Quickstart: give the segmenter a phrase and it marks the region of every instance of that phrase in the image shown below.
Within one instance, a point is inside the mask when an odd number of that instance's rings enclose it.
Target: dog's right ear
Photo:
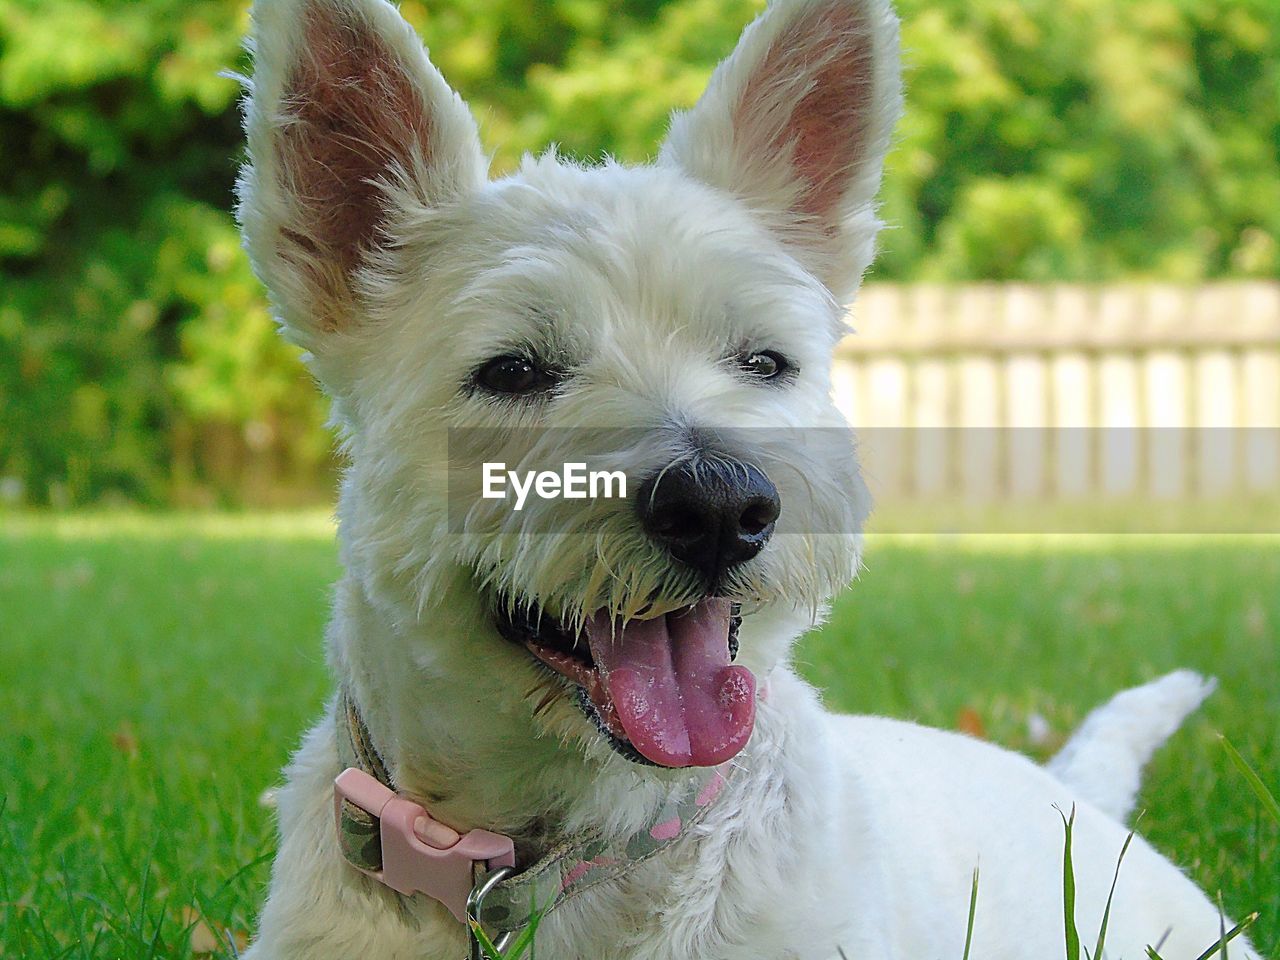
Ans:
[[[764,13],[745,30],[736,49],[715,71],[703,96],[690,111],[675,116],[660,159],[742,200],[843,303],[848,302],[872,256],[877,228],[874,203],[891,132],[901,107],[897,22],[888,0],[772,0]]]
[[[252,264],[270,292],[288,337],[322,359],[333,342],[358,331],[371,276],[370,265],[386,242],[386,229],[407,207],[439,205],[479,188],[488,170],[471,113],[430,62],[419,38],[391,4],[382,0],[256,0],[252,12],[254,32],[248,43],[255,64],[243,107],[249,154],[238,183],[238,216]]]

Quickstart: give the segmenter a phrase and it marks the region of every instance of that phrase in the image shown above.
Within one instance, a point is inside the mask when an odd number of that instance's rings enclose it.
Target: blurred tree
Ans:
[[[240,139],[233,82],[218,71],[243,66],[238,42],[248,23],[244,0],[0,0],[0,481],[0,496],[22,485],[32,502],[92,502],[109,495],[156,501],[202,489],[243,497],[244,464],[267,462],[276,481],[317,475],[327,460],[322,408],[292,352],[274,336],[263,298],[240,252],[229,212]],[[909,106],[888,165],[882,212],[889,225],[874,276],[901,280],[1158,278],[1190,281],[1219,276],[1280,276],[1280,5],[1273,0],[900,0]],[[561,150],[587,161],[608,153],[632,162],[654,155],[671,108],[688,106],[763,0],[494,0],[485,4],[406,0],[401,9],[424,36],[438,65],[473,105],[500,174],[557,139]]]
[[[239,136],[234,101],[237,85],[218,72],[236,64],[247,18],[238,4],[165,0],[5,0],[0,3],[0,141],[5,145],[0,177],[0,396],[0,474],[20,480],[33,502],[86,502],[108,494],[151,502],[171,493],[173,430],[177,424],[218,420],[242,428],[287,418],[303,435],[319,432],[320,409],[295,387],[305,380],[292,353],[274,337],[259,289],[241,255],[229,210]],[[312,472],[321,461],[314,443],[291,448],[290,454]]]

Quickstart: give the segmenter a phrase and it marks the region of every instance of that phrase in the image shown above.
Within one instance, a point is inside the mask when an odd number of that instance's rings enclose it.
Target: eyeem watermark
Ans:
[[[508,499],[508,486],[515,495],[514,511],[518,512],[522,510],[531,491],[542,499],[610,499],[627,497],[627,477],[623,471],[588,471],[585,462],[566,462],[559,473],[552,470],[519,472],[508,470],[504,462],[485,462],[483,466],[483,487],[482,496],[486,499]]]
[[[453,428],[449,430],[446,471],[449,531],[599,535],[600,524],[631,513],[627,505],[671,464],[700,451],[722,454],[762,470],[780,490],[786,534],[851,534],[863,529],[861,515],[830,498],[853,497],[863,474],[876,506],[865,529],[883,533],[1223,533],[1280,534],[1280,427],[1126,428],[1052,427],[893,428],[787,427],[685,430],[650,428]]]

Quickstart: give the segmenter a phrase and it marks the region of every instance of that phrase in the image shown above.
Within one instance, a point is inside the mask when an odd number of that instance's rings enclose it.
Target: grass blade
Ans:
[[[1195,960],[1208,960],[1220,951],[1225,957],[1227,944],[1241,934],[1244,930],[1258,919],[1260,915],[1256,912],[1251,914],[1220,937],[1218,941],[1198,956]],[[1153,946],[1146,946],[1146,953],[1149,960],[1164,960]]]
[[[1229,740],[1225,736],[1221,738],[1223,746],[1231,760],[1245,779],[1265,810],[1276,823],[1280,825],[1280,803],[1256,772]]]
[[[469,924],[482,948],[490,960],[521,960],[527,953],[530,960],[534,960],[535,940],[538,927],[543,911],[535,908],[531,911],[529,922],[517,935],[509,946],[506,952],[499,950],[475,920],[469,920]]]
[[[1255,911],[1228,931],[1208,949],[1197,957],[1196,960],[1208,960],[1216,954],[1221,953],[1225,956],[1227,944],[1238,936],[1258,919],[1259,914]]]
[[[979,868],[975,867],[973,873],[965,942],[962,960],[969,960],[976,913],[976,907],[979,883]]]
[[[1072,837],[1076,809],[1073,803],[1069,817],[1058,810],[1064,824],[1064,835],[1063,888],[1066,960],[1081,960],[1081,944],[1075,918],[1075,909],[1076,889],[1072,856]]]
[[[478,922],[471,920],[470,924],[472,932],[484,951],[491,960],[506,960],[496,946],[494,945]]]
[[[1106,903],[1093,956],[1094,960],[1103,960],[1103,954],[1110,913],[1121,867],[1135,833],[1131,830],[1123,845],[1118,858],[1112,882]]]
[[[529,923],[518,935],[513,942],[503,960],[518,960],[527,952],[532,956],[532,951],[540,915],[536,912],[531,915]]]

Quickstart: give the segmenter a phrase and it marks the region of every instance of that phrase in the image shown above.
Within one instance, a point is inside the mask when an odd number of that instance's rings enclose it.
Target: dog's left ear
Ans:
[[[322,378],[332,388],[340,378],[327,376],[368,322],[369,292],[376,289],[382,258],[397,219],[465,197],[485,183],[487,165],[470,112],[432,64],[413,29],[386,0],[254,0],[251,46],[254,68],[244,105],[249,161],[240,172],[238,213],[251,262],[270,291],[287,337],[310,350]]]
[[[873,210],[884,158],[901,103],[896,19],[886,0],[777,0],[746,30],[733,54],[718,66],[703,97],[690,111],[675,116],[659,162],[675,164],[699,180],[739,197],[782,239],[802,263],[843,303],[851,296],[874,253],[874,239],[879,225]]]

